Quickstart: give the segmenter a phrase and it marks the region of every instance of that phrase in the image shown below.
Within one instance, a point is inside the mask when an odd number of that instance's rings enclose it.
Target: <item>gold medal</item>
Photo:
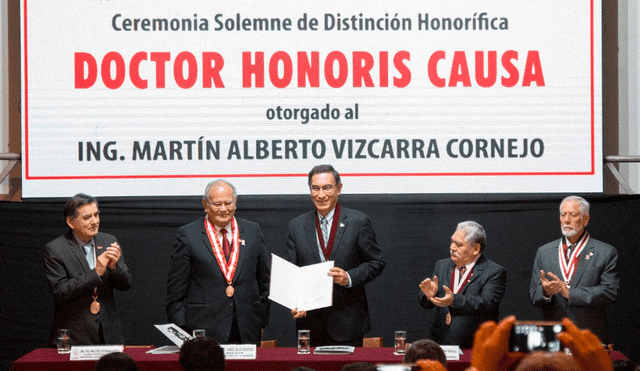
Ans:
[[[100,304],[95,298],[94,301],[91,303],[90,308],[91,313],[95,315],[96,314],[98,314],[100,310]]]
[[[234,289],[232,285],[230,283],[229,285],[226,289],[226,294],[228,297],[232,297],[234,294]]]
[[[446,325],[450,325],[451,323],[452,318],[450,313],[447,313],[446,318]]]

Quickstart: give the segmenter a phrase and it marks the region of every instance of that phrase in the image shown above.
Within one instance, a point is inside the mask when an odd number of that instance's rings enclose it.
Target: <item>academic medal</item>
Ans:
[[[231,298],[234,294],[234,289],[232,285],[230,283],[226,289],[226,295]]]
[[[91,313],[94,314],[94,315],[99,313],[100,309],[100,304],[96,299],[98,298],[94,298],[94,301],[91,303],[90,308]]]

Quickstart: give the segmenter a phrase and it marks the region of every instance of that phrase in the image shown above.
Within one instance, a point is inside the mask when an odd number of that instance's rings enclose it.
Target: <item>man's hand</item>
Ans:
[[[436,294],[438,290],[438,278],[434,274],[433,279],[427,278],[422,281],[419,285],[419,286],[421,290],[425,295],[427,299],[427,300],[431,300]]]
[[[99,276],[103,276],[106,271],[107,265],[109,264],[110,260],[105,251],[105,253],[99,255],[96,259],[96,264],[95,268],[96,272]]]
[[[294,319],[298,319],[301,318],[306,317],[306,311],[298,311],[297,308],[293,308],[295,309],[291,310],[291,314]]]
[[[559,279],[556,275],[551,272],[546,273],[546,276],[544,270],[540,270],[540,281],[542,285],[544,292],[545,296],[549,297],[555,294],[559,293],[568,300],[569,298],[569,290],[565,282]],[[547,275],[549,278],[547,280]]]
[[[439,307],[447,307],[452,305],[454,300],[454,296],[452,292],[449,287],[445,286],[443,286],[444,292],[445,290],[445,294],[444,296],[440,298],[434,297],[430,299],[433,304]]]
[[[116,265],[119,260],[121,256],[121,250],[119,245],[117,242],[113,242],[102,255],[106,255],[109,259],[109,261],[108,265],[109,269],[114,270],[116,267]]]
[[[562,320],[565,330],[556,336],[564,345],[570,349],[574,358],[584,371],[613,371],[612,363],[601,342],[591,331],[578,329],[567,317]]]
[[[519,352],[509,352],[509,341],[511,329],[516,319],[514,315],[505,318],[498,324],[492,321],[488,321],[480,325],[475,334],[474,341],[471,365],[480,371],[510,370],[514,364],[521,359],[527,354]]]
[[[346,272],[342,269],[337,267],[334,267],[329,270],[328,275],[333,277],[333,281],[334,283],[345,287],[349,285],[349,278]]]

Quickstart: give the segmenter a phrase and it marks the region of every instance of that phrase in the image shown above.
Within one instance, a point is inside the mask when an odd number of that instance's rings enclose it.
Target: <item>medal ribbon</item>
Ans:
[[[328,241],[325,248],[323,235],[321,229],[317,211],[315,214],[316,226],[318,238],[326,261],[328,261],[331,255],[332,250],[339,222],[340,212],[340,206],[337,202],[335,209],[331,227]]]
[[[471,268],[466,270],[464,276],[459,276],[459,278],[456,282],[455,278],[457,273],[460,273],[458,268],[456,265],[453,269],[450,282],[453,283],[453,293],[456,294],[460,293],[468,282],[470,281],[472,274],[475,265]]]
[[[237,266],[239,255],[239,231],[235,217],[232,219],[231,228],[232,239],[230,260],[228,263],[226,260],[223,253],[222,244],[218,242],[217,234],[213,225],[207,216],[204,219],[205,228],[215,256],[219,266],[228,284],[231,285]]]
[[[577,265],[577,261],[583,249],[586,245],[589,239],[589,235],[586,231],[581,239],[576,245],[569,258],[569,262],[566,261],[564,257],[564,248],[566,245],[566,241],[565,237],[562,238],[558,249],[559,255],[559,260],[563,278],[567,284],[569,283],[574,274]]]

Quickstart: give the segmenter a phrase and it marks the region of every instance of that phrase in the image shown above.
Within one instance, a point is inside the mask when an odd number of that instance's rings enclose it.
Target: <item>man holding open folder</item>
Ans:
[[[365,284],[371,281],[381,273],[385,266],[379,246],[369,218],[363,213],[340,206],[338,200],[342,187],[339,174],[331,165],[318,165],[309,172],[308,181],[315,209],[299,216],[290,222],[286,243],[286,259],[297,266],[304,266],[334,260],[334,267],[327,273],[334,278],[333,306],[310,311],[291,310],[291,314],[296,321],[297,329],[310,329],[311,346],[337,345],[362,346],[364,334],[371,329],[368,306],[365,290]]]

